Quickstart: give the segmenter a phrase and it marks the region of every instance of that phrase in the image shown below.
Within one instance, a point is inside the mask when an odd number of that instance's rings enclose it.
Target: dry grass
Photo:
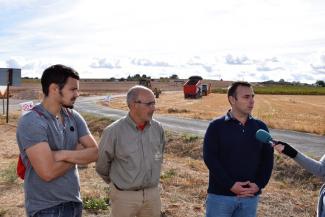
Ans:
[[[255,102],[255,108],[252,114],[267,123],[269,127],[277,129],[286,129],[325,135],[325,96],[297,95],[261,95],[257,94]],[[226,95],[213,93],[200,99],[184,99],[182,89],[182,83],[176,83],[172,81],[168,82],[161,82],[153,81],[152,86],[164,90],[157,100],[157,113],[162,114],[167,114],[175,116],[209,120],[224,114],[229,109],[229,105]],[[89,82],[81,81],[80,84],[81,95],[94,95],[98,94],[109,95],[116,93],[125,93],[127,89],[138,83],[136,82]],[[23,83],[21,87],[11,87],[11,93],[14,98],[23,99],[40,99],[41,95],[41,87],[39,83]],[[109,106],[115,108],[123,109],[127,110],[124,97],[120,98],[116,98],[110,102]],[[230,82],[226,81],[205,81],[212,84],[212,88],[229,86]]]
[[[183,135],[167,132],[167,142],[161,178],[161,194],[165,216],[181,217],[188,216],[204,216],[204,204],[208,182],[208,172],[202,160],[202,139],[192,135]],[[286,217],[290,216],[301,217],[315,216],[316,205],[318,190],[322,183],[319,179],[313,177],[290,160],[285,157],[276,157],[275,166],[269,185],[264,190],[259,203],[258,217]],[[272,128],[288,129],[325,134],[325,96],[285,96],[257,95],[254,115],[264,121]],[[185,100],[182,92],[163,92],[158,99],[157,113],[201,119],[210,119],[224,114],[229,107],[225,94],[212,94],[197,100],[193,99]],[[0,216],[13,217],[24,216],[24,205],[22,181],[18,180],[11,181],[2,175],[0,175]],[[1,135],[0,142],[0,174],[4,171],[10,173],[12,165],[16,164],[18,153],[15,136],[15,126],[18,115],[16,114],[10,117],[10,125],[4,124],[5,118],[0,116],[0,131]],[[83,198],[108,198],[109,188],[96,173],[93,163],[87,167],[80,169],[81,191]],[[135,84],[131,82],[121,83],[103,83],[94,85],[90,83],[81,84],[82,95],[103,94],[114,92],[124,92],[129,87]],[[29,84],[13,91],[14,97],[24,99],[33,99],[39,97],[40,84]],[[105,118],[96,118],[85,115],[86,119],[96,139],[98,140],[104,127],[112,122]],[[110,210],[85,210],[84,216],[109,216]],[[127,109],[123,98],[117,98],[108,105],[117,108]],[[176,90],[180,89],[179,84],[166,84],[160,88],[169,90],[170,86]]]
[[[286,129],[323,135],[325,135],[325,96],[310,96],[288,95],[256,95],[253,115],[267,123],[270,128],[281,129]],[[183,93],[178,91],[179,92],[164,92],[157,100],[157,114],[167,114],[175,116],[209,120],[222,115],[230,108],[225,94],[215,94],[213,93],[199,99],[184,99]],[[127,108],[124,97],[114,99],[110,102],[109,107],[128,110]]]
[[[187,216],[203,216],[205,208],[204,204],[208,182],[208,171],[202,160],[202,138],[188,134],[181,135],[169,132],[166,132],[167,142],[161,177],[161,193],[164,216],[182,217]],[[321,184],[320,180],[313,177],[291,161],[290,159],[276,157],[276,163],[272,177],[269,184],[262,194],[258,210],[258,216],[263,217],[286,217],[290,216],[301,217],[314,216],[316,207],[317,194]],[[12,182],[7,182],[0,176],[0,216],[13,217],[24,216],[24,205],[22,181],[17,179]],[[96,173],[93,163],[87,167],[80,169],[81,187],[81,191],[83,198],[108,198],[109,188]],[[10,125],[0,124],[0,132],[3,136],[0,140],[0,172],[5,170],[11,165],[16,163],[18,153],[18,149],[15,139],[15,129],[14,125]],[[103,128],[112,121],[104,118],[99,119],[85,114],[91,130],[98,141]],[[108,206],[108,210],[85,210],[83,215],[87,217],[100,216],[109,216],[110,210]],[[12,119],[13,122],[18,119]]]
[[[267,123],[270,127],[278,129],[288,129],[305,132],[320,134],[325,135],[325,96],[313,96],[287,95],[281,96],[263,95],[261,96],[257,96],[257,103],[256,108],[254,113],[261,119]]]

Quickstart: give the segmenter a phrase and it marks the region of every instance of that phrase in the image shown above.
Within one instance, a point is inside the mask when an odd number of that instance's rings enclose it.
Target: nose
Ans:
[[[250,104],[254,105],[255,100],[253,99],[255,98],[251,98],[250,103]]]
[[[78,97],[80,96],[80,94],[79,90],[76,90],[75,92],[75,96]]]

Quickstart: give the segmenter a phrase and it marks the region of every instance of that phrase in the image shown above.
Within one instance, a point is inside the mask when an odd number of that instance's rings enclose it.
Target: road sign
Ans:
[[[0,68],[0,85],[7,85],[9,82],[9,86],[20,86],[21,84],[21,69],[15,68]]]

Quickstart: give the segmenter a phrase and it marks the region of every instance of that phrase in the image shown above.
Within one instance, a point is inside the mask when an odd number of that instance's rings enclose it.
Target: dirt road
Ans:
[[[321,136],[313,134],[297,132],[296,131],[269,129],[274,139],[284,141],[292,145],[303,152],[315,157],[321,157],[325,152],[325,136]],[[155,119],[161,122],[165,128],[171,130],[179,132],[187,133],[196,134],[203,136],[210,121],[187,118],[182,118],[169,115],[155,115]],[[76,109],[82,112],[87,112],[92,113],[97,115],[101,115],[116,119],[125,115],[126,111],[122,110],[114,109],[100,105],[99,101],[103,100],[103,96],[95,97],[80,97],[76,104]]]
[[[305,133],[287,130],[269,129],[274,139],[284,141],[292,145],[301,151],[315,157],[321,157],[325,152],[325,136],[320,136],[315,134]],[[209,121],[190,118],[186,118],[178,117],[170,115],[155,115],[155,119],[161,122],[165,128],[177,132],[195,134],[203,136],[207,128]],[[75,107],[78,111],[83,112],[91,113],[97,115],[109,117],[113,119],[118,119],[126,114],[126,110],[113,109],[106,106],[101,105],[104,99],[104,96],[92,96],[88,97],[79,97],[76,103]],[[19,103],[24,100],[11,100],[11,110],[19,110]],[[121,97],[121,94],[116,96]]]

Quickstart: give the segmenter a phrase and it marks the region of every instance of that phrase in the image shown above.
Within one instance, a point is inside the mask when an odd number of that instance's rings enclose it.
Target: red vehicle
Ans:
[[[202,96],[202,77],[200,76],[191,76],[188,81],[184,84],[183,89],[184,94],[184,98],[198,98]]]

